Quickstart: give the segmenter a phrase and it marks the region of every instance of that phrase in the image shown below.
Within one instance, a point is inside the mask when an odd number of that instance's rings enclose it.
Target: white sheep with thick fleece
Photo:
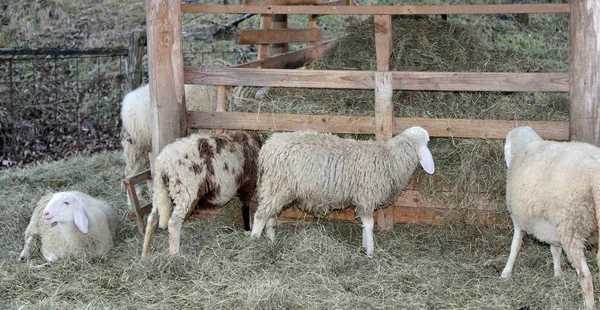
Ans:
[[[584,297],[584,303],[587,308],[594,308],[592,276],[587,264],[584,253],[586,240],[598,229],[598,219],[600,203],[600,148],[586,143],[576,142],[562,142],[544,141],[531,127],[523,126],[511,130],[507,135],[505,145],[505,156],[507,165],[506,202],[514,227],[514,234],[507,263],[501,275],[505,279],[511,276],[516,257],[521,247],[524,234],[529,233],[539,240],[549,244],[553,260],[555,276],[561,276],[560,257],[563,249],[571,265],[575,268]]]
[[[44,258],[49,261],[55,261],[61,258],[69,256],[75,257],[85,255],[96,257],[106,254],[112,247],[117,224],[117,218],[114,208],[106,202],[77,191],[60,192],[44,196],[38,202],[25,233],[25,244],[19,258],[23,260],[29,257],[33,239],[37,236],[41,236],[41,252]]]
[[[151,151],[152,147],[152,136],[150,120],[150,97],[149,84],[146,84],[126,94],[121,104],[122,135],[121,140],[125,162],[125,176],[128,177],[138,174],[148,165],[149,159],[148,155]],[[185,91],[186,110],[193,110],[214,111],[216,107],[216,87],[203,85],[186,84],[184,87]],[[207,129],[201,132],[209,132]]]
[[[259,154],[259,177],[257,193],[258,203],[251,237],[259,237],[266,226],[266,235],[274,241],[274,226],[277,215],[286,207],[293,203],[301,209],[309,212],[326,213],[332,210],[354,207],[357,215],[361,220],[363,229],[362,245],[369,256],[374,250],[373,230],[374,226],[373,212],[377,209],[387,207],[405,190],[419,162],[426,172],[432,174],[434,170],[434,163],[432,155],[427,146],[429,135],[425,129],[413,126],[386,142],[362,141],[340,138],[334,135],[312,132],[275,133],[264,144]]]

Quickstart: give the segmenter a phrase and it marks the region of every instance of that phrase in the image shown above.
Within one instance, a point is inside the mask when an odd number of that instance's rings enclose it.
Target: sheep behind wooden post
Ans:
[[[126,94],[121,104],[121,117],[122,125],[121,142],[125,163],[125,177],[129,177],[141,173],[149,163],[148,153],[150,153],[152,148],[152,140],[150,122],[150,100],[149,85],[146,84]],[[186,110],[199,110],[210,111],[215,110],[216,104],[216,90],[215,86],[195,85],[190,84],[185,85],[186,105]],[[193,132],[203,132],[208,133],[210,130],[196,130]],[[130,204],[129,197],[128,198],[128,204]]]

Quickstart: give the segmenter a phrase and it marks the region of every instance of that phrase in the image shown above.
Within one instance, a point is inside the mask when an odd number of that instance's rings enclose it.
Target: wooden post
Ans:
[[[130,38],[128,50],[128,56],[125,63],[126,71],[126,87],[125,91],[129,92],[137,88],[141,84],[142,80],[142,62],[145,49],[146,41],[146,33],[141,31],[136,31],[132,33]]]
[[[316,28],[318,20],[317,21],[318,15],[309,15],[309,28]],[[312,62],[306,66],[306,69],[313,69],[313,65]],[[308,42],[307,46],[312,46],[316,44],[316,42],[312,41],[313,42]]]
[[[375,130],[376,140],[381,141],[389,140],[392,136],[393,130],[393,106],[392,102],[393,88],[393,79],[390,71],[390,59],[392,51],[392,27],[390,15],[374,15],[375,27],[376,50],[377,64],[377,71],[375,75],[375,122],[376,126]],[[388,208],[378,210],[377,224],[381,230],[391,230],[394,226],[394,221],[395,207],[391,204]]]
[[[287,15],[283,14],[274,14],[272,17],[272,29],[288,29]],[[289,51],[289,47],[287,43],[278,43],[272,45],[272,55],[275,55],[285,53]]]
[[[570,130],[570,140],[581,141],[600,146],[600,2],[596,0],[571,0],[570,5]]]
[[[261,44],[260,46],[259,44],[257,59],[260,60],[268,58],[270,55],[270,45],[268,44]],[[270,29],[272,26],[272,16],[270,15],[262,15],[260,24],[260,28],[263,29]]]
[[[180,0],[146,0],[146,9],[149,73],[149,82],[151,110],[152,148],[153,155],[151,164],[152,168],[156,157],[162,148],[176,139],[186,134],[186,114],[184,88],[181,19]]]
[[[217,96],[216,98],[217,102],[216,107],[216,112],[222,112],[227,111],[227,99],[226,97],[227,87],[222,85],[218,85],[220,86],[217,86]],[[214,131],[218,133],[223,133],[225,129],[223,128],[218,128]]]

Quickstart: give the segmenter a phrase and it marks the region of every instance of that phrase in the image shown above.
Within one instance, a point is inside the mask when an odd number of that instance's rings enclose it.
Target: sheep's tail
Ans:
[[[172,212],[173,207],[172,207],[167,187],[169,182],[167,177],[161,177],[160,178],[161,174],[157,172],[156,175],[160,177],[154,179],[153,207],[158,211],[159,221],[159,227],[165,230],[168,226],[168,222],[170,218]]]

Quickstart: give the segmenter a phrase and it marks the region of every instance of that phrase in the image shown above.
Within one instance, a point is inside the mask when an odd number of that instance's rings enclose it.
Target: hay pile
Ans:
[[[501,280],[499,276],[508,256],[512,234],[509,230],[461,226],[398,225],[389,233],[376,232],[376,248],[373,257],[367,257],[361,249],[361,227],[355,222],[327,221],[300,222],[276,228],[277,243],[272,244],[265,239],[250,240],[243,232],[239,202],[235,201],[224,208],[225,216],[198,218],[184,223],[181,242],[183,257],[173,258],[168,255],[168,238],[166,232],[158,232],[153,240],[150,259],[144,263],[140,261],[143,240],[134,222],[129,219],[125,196],[118,189],[124,165],[119,151],[79,158],[17,170],[4,171],[0,176],[0,227],[0,309],[344,309],[544,309],[576,309],[581,306],[581,293],[574,270],[563,260],[564,277],[554,279],[550,252],[547,245],[542,245],[526,237],[511,280]],[[23,235],[35,203],[44,193],[64,190],[81,190],[108,201],[118,210],[119,222],[114,248],[105,257],[46,263],[37,249],[33,251],[30,260],[21,263],[17,259],[23,244]],[[597,273],[593,255],[587,257],[592,273]],[[598,287],[597,276],[593,284]]]
[[[393,18],[393,53],[391,59],[391,71],[499,72],[540,72],[542,65],[548,73],[564,69],[564,63],[550,63],[526,50],[503,49],[481,38],[474,27],[427,18]],[[431,141],[430,146],[436,162],[437,175],[435,183],[421,171],[416,175],[421,191],[445,200],[445,204],[466,210],[481,207],[482,201],[488,202],[486,209],[507,215],[503,201],[504,193],[505,166],[503,156],[503,140],[437,138]],[[458,92],[413,91],[395,91],[393,98],[395,117],[515,120],[568,120],[569,107],[568,94],[558,93]],[[322,114],[374,116],[374,92],[370,90],[347,90],[278,88],[272,91],[266,101],[244,100],[230,108],[237,111],[308,114]],[[376,59],[373,21],[369,20],[348,26],[343,37],[330,47],[319,61],[315,63],[314,68],[324,70],[376,70]],[[451,192],[450,196],[441,194],[443,188]]]

